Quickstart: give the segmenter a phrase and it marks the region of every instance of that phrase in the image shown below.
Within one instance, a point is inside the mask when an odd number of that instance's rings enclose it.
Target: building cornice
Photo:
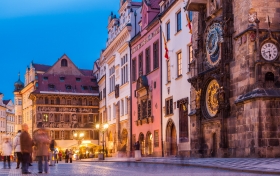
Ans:
[[[104,55],[105,59],[109,57],[116,51],[118,47],[122,45],[127,39],[129,35],[130,29],[131,31],[131,26],[126,26],[118,35],[109,45],[104,52]]]

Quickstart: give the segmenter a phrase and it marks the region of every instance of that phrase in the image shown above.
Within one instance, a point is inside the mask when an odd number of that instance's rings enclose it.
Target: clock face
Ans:
[[[219,56],[220,52],[219,43],[222,39],[222,29],[220,24],[219,23],[215,23],[209,27],[207,31],[206,38],[205,44],[206,42],[206,47],[208,62],[212,65],[213,65],[217,64],[219,60]]]
[[[218,97],[219,89],[219,85],[217,81],[218,80],[212,80],[209,84],[206,91],[206,96],[205,98],[206,102],[206,106],[208,114],[212,117],[213,117],[217,114],[219,106]]]
[[[261,54],[264,59],[268,61],[270,61],[275,60],[278,56],[278,49],[276,45],[270,42],[266,42],[268,43],[263,44],[261,48]]]

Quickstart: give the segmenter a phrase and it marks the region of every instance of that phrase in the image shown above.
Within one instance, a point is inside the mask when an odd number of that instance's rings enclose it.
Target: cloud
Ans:
[[[104,8],[104,4],[111,2],[111,3],[117,1],[115,0],[62,0],[1,0],[0,3],[0,18],[12,18],[26,16],[34,15],[51,14],[61,13],[68,12],[76,12],[92,9],[100,9]]]

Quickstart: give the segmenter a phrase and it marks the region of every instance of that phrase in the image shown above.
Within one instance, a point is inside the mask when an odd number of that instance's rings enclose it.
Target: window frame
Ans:
[[[150,65],[152,64],[150,64],[151,60],[151,47],[150,46],[146,48],[145,51],[145,59],[146,71],[146,75],[150,73],[151,71]]]
[[[176,32],[180,32],[182,29],[182,14],[180,9],[176,14]]]
[[[169,20],[166,24],[166,40],[169,41],[170,39],[170,22]]]
[[[182,51],[181,50],[176,53],[177,61],[177,77],[183,76],[182,75]],[[180,55],[180,59],[179,57]]]
[[[170,60],[166,60],[166,69],[167,73],[166,71],[167,75],[167,83],[170,83],[171,81],[171,69]]]

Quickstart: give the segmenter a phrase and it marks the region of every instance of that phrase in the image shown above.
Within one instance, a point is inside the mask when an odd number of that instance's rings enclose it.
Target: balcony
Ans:
[[[205,5],[207,4],[207,0],[189,0],[187,4],[187,8],[185,8],[189,11],[199,11],[201,6],[201,5]]]

